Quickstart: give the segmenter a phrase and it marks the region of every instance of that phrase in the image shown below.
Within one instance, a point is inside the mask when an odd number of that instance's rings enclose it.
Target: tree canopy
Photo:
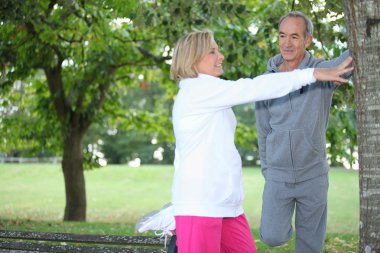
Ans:
[[[177,86],[168,76],[170,57],[175,41],[186,32],[196,29],[207,28],[213,30],[222,51],[226,56],[224,78],[252,77],[265,72],[267,59],[278,52],[277,39],[277,22],[282,15],[291,10],[301,10],[311,17],[315,26],[315,42],[310,49],[319,57],[329,58],[339,55],[346,46],[341,1],[335,1],[301,1],[297,4],[293,1],[243,1],[236,3],[229,1],[180,1],[176,4],[171,1],[105,1],[3,1],[1,15],[2,43],[1,47],[2,67],[2,129],[3,136],[0,146],[0,151],[13,155],[39,155],[62,154],[60,134],[56,131],[59,127],[50,95],[42,69],[61,62],[62,80],[65,100],[61,103],[70,105],[74,111],[86,111],[86,117],[95,120],[106,137],[109,129],[119,129],[118,134],[137,131],[144,132],[150,140],[156,138],[161,145],[173,142],[170,121],[170,109]],[[355,150],[355,121],[352,89],[343,86],[335,95],[327,139],[332,163],[353,162]],[[235,108],[239,116],[239,128],[237,132],[237,141],[240,151],[247,155],[246,164],[255,164],[257,157],[256,140],[252,104]],[[97,162],[96,154],[87,149],[88,161]],[[100,137],[92,133],[93,138],[86,138],[86,143],[96,142]],[[101,95],[102,83],[110,83],[105,94]],[[164,162],[170,162],[170,147],[166,154]],[[104,142],[99,147],[105,149],[108,143]],[[136,145],[147,146],[145,142]],[[130,152],[126,157],[134,157]]]

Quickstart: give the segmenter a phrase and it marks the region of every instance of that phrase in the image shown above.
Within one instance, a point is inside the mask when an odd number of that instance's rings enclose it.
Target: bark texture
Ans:
[[[357,106],[357,117],[359,162],[360,198],[360,235],[359,252],[370,253],[380,252],[380,73],[379,67],[380,59],[380,0],[344,0],[345,15],[349,41],[349,48],[353,56],[355,69],[354,74],[355,98]]]

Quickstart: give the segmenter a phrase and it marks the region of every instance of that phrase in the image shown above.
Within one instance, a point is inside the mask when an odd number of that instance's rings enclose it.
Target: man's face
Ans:
[[[299,17],[288,17],[281,22],[279,29],[279,41],[280,51],[282,56],[284,60],[297,66],[301,63],[304,57],[304,50],[311,44],[312,38],[311,36],[307,35],[306,39],[305,36],[306,26],[303,19]]]

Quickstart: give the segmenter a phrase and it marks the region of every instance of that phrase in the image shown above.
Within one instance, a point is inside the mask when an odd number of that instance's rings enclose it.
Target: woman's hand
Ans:
[[[338,66],[333,68],[315,68],[314,71],[314,76],[317,80],[324,81],[331,81],[337,83],[346,83],[349,81],[346,79],[340,76],[344,74],[350,72],[355,68],[351,67],[348,66],[350,66],[352,62],[352,58],[348,57],[345,61]]]

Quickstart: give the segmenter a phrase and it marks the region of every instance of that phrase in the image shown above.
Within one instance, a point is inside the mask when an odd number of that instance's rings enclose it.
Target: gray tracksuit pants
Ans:
[[[328,174],[298,183],[289,183],[266,180],[263,195],[263,203],[261,219],[260,235],[262,241],[271,246],[278,246],[290,240],[293,232],[292,224],[292,220],[294,209],[296,217],[295,230],[296,234],[295,249],[294,253],[322,253],[326,228],[327,210]]]

